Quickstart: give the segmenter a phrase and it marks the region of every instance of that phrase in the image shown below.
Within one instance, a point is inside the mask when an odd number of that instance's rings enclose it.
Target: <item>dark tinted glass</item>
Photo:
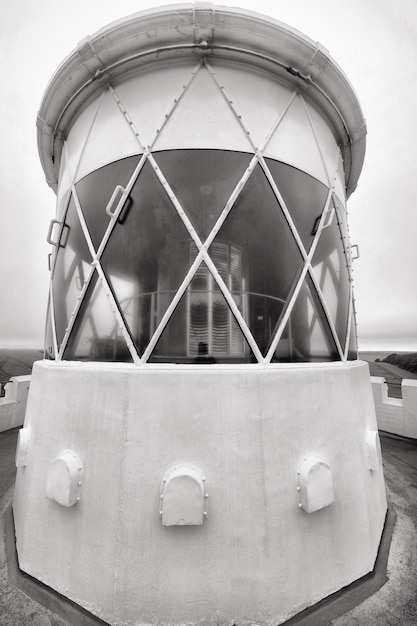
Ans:
[[[197,248],[151,165],[146,162],[118,219],[101,258],[102,266],[138,353],[142,355],[197,255]],[[208,253],[262,353],[266,355],[301,273],[303,258],[280,205],[262,169],[258,164],[250,176],[210,247]],[[207,266],[202,263],[179,303],[155,347],[150,361],[199,362],[251,362],[255,360],[238,323]],[[215,150],[180,150],[155,153],[158,165],[201,239],[205,241],[249,163],[251,155]],[[132,361],[104,290],[94,276],[74,325],[64,358]],[[79,222],[74,201],[70,198],[53,271],[53,284],[57,339],[61,343],[91,266],[91,256]],[[341,343],[345,347],[350,286],[346,264],[347,228],[344,208],[339,205],[331,225],[321,233],[312,263]],[[301,361],[340,359],[312,282],[309,277],[300,293],[273,360]],[[267,159],[268,166],[306,249],[310,248],[327,196],[327,188],[310,176],[290,166]],[[87,176],[75,186],[94,246],[98,248],[109,222],[105,209],[116,185],[126,186],[140,158],[135,156],[108,165]],[[47,344],[51,344],[51,330],[49,325]]]
[[[250,155],[243,153],[214,150],[177,150],[174,156],[172,151],[161,152],[154,155],[157,162],[173,191],[201,239],[205,240],[225,206],[235,187],[243,175],[250,161]]]
[[[358,358],[357,339],[355,313],[353,312],[351,324],[349,344],[347,356],[348,360],[355,360]]]
[[[58,250],[53,271],[53,286],[54,300],[55,322],[58,346],[61,344],[72,313],[73,313],[85,279],[90,269],[91,257],[77,214],[74,199],[71,197],[61,232]]]
[[[286,206],[290,213],[296,228],[307,252],[308,252],[314,237],[315,229],[324,207],[328,193],[328,188],[311,176],[295,168],[283,163],[275,161],[271,159],[266,159],[268,167],[281,194]]]
[[[91,173],[76,184],[76,190],[93,244],[97,251],[110,219],[105,210],[110,199],[117,185],[124,187],[127,185],[142,155],[120,160],[105,166]]]
[[[53,338],[53,334],[51,318],[50,302],[48,301],[47,315],[46,318],[45,333],[44,356],[45,359],[55,359],[55,355]]]
[[[109,300],[95,272],[87,290],[70,335],[64,354],[64,359],[71,360],[106,361],[117,361],[128,362],[132,359],[125,340],[121,333]]]
[[[343,351],[346,343],[350,289],[350,284],[346,256],[337,214],[335,211],[330,226],[321,232],[317,247],[312,260],[313,271],[323,294],[324,299],[338,336]]]
[[[163,362],[170,361],[182,363],[216,363],[229,362],[236,363],[251,362],[255,360],[244,336],[222,293],[219,289],[206,265],[202,263],[193,278],[186,292],[180,301],[155,347],[149,362]]]
[[[236,298],[240,298],[242,311],[252,333],[261,351],[265,355],[275,331],[286,301],[300,273],[303,263],[301,254],[274,193],[261,167],[257,165],[209,249],[209,253],[219,272],[222,276],[222,263],[218,256],[216,247],[220,244],[226,247],[231,246],[240,251],[240,278],[233,283],[226,283]]]
[[[311,279],[308,275],[301,288],[285,329],[270,362],[297,362],[328,361],[341,360],[337,349],[322,307]]]
[[[141,171],[129,198],[111,235],[102,255],[101,262],[117,299],[137,350],[141,355],[190,267],[190,248],[191,238],[175,208],[169,199],[148,161]],[[175,160],[175,151],[171,156]]]
[[[338,220],[346,256],[348,269],[350,274],[352,262],[351,257],[350,247],[348,226],[347,219],[347,213],[345,208],[338,198],[334,194],[333,199],[335,208],[336,206],[337,216]]]

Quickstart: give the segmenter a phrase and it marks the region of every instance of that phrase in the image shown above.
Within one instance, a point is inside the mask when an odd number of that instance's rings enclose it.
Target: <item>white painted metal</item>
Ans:
[[[67,133],[65,144],[66,167],[68,168],[71,185],[77,178],[77,174],[80,164],[82,158],[87,146],[90,144],[90,138],[93,127],[99,111],[102,108],[104,91],[95,100],[87,105],[77,120],[77,124],[71,128],[71,132]]]
[[[304,105],[320,151],[328,176],[329,184],[333,183],[336,194],[344,206],[346,196],[345,187],[343,163],[341,159],[341,150],[329,125],[321,114],[304,98]],[[336,175],[333,179],[334,171],[334,164],[336,156],[339,152],[338,166]]]
[[[205,499],[205,482],[206,480],[202,471],[188,464],[182,464],[170,469],[165,475],[161,484],[160,507],[160,512],[162,525],[167,526],[186,526],[202,525],[207,513],[204,509]]]
[[[49,291],[49,309],[50,321],[52,332],[52,336],[54,352],[55,359],[59,361],[59,352],[58,348],[56,332],[55,317],[55,311],[53,297],[52,283],[51,281]]]
[[[234,127],[233,137],[238,136],[250,145],[252,150],[256,151],[249,128],[244,120],[239,107],[240,103],[233,102],[223,86],[219,83],[216,72],[207,62],[193,68],[191,72],[189,67],[187,79],[176,95],[168,113],[167,112],[155,132],[155,136],[148,135],[151,144],[160,147],[164,145],[161,141],[161,135],[167,137],[167,127],[174,129],[178,139],[182,135],[189,136],[190,125],[188,120],[182,120],[175,116],[180,106],[184,107],[183,111],[189,111],[196,107],[207,111],[207,96],[209,89],[216,89],[211,93],[210,104],[210,115],[212,115],[211,106],[213,101],[217,101],[219,105],[215,116],[208,119],[208,125],[201,124],[195,131],[193,146],[201,146],[197,140],[204,140],[205,132],[209,131],[210,140],[216,139],[215,145],[218,147],[223,137],[221,132],[217,135],[209,125],[216,123],[216,131],[220,119],[226,120],[228,129],[230,129],[230,114],[234,119]],[[286,91],[287,99],[277,117],[269,128],[261,150],[256,153],[251,165],[244,174],[237,188],[237,194],[241,191],[257,161],[260,161],[265,172],[278,199],[282,206],[288,222],[303,256],[306,260],[306,253],[293,223],[290,215],[263,158],[263,152],[273,152],[269,146],[275,141],[278,133],[286,123],[284,134],[288,133],[288,129],[296,128],[298,133],[305,133],[301,145],[310,144],[310,151],[296,149],[297,154],[310,154],[313,160],[317,176],[321,176],[323,182],[329,183],[326,160],[323,152],[320,147],[320,141],[312,123],[310,112],[301,96],[293,92]],[[118,108],[107,107],[113,111],[112,119],[119,119],[118,136],[126,136],[142,151],[145,142],[126,106],[125,99],[129,94],[128,90],[122,90],[122,85],[118,87],[118,92],[110,85],[109,90]],[[193,227],[151,154],[147,151],[143,157],[147,157],[154,170],[199,250],[203,249],[202,244],[198,238]],[[264,361],[240,312],[229,292],[218,278],[220,287],[229,305],[236,317],[249,344],[260,362]],[[207,254],[207,250],[238,196],[234,193],[219,218],[206,242],[203,257],[206,263],[215,270]],[[151,342],[151,346],[156,345],[156,340],[161,334],[173,311],[178,300],[175,298],[171,303],[164,317],[164,325],[159,325],[157,337]],[[83,149],[79,159],[83,160],[82,155],[93,154],[96,150],[89,150],[89,138],[94,135],[90,126],[86,142],[82,142]],[[112,219],[95,260],[99,263],[101,253],[116,221]],[[132,186],[132,181],[122,195],[114,213],[118,214]],[[104,136],[110,132],[107,117],[103,130],[97,125],[97,134]],[[79,309],[86,290],[84,290],[68,329],[71,330],[76,314]],[[93,126],[97,124],[100,115],[96,114],[92,122]],[[65,347],[69,334],[67,332],[62,347],[61,354]],[[130,337],[123,323],[123,335]],[[322,222],[317,234],[327,225]],[[279,141],[278,144],[281,150],[285,142]],[[299,103],[294,109],[294,102],[298,97]],[[198,83],[199,76],[203,80],[203,85]],[[313,169],[304,163],[304,169]],[[317,162],[322,164],[321,169],[316,167]],[[202,101],[200,94],[201,90],[205,96]],[[88,239],[87,228],[83,229]],[[339,340],[335,336],[336,343],[339,347]],[[118,142],[107,142],[108,146]],[[134,84],[131,79],[129,83],[130,87]],[[298,117],[293,118],[295,110]],[[337,178],[337,169],[333,181]],[[183,283],[183,289],[189,284]],[[326,302],[323,309],[327,310]],[[123,91],[123,101],[120,94]],[[330,325],[334,332],[331,320]],[[345,353],[344,346],[341,352]],[[77,206],[79,214],[81,209]],[[190,102],[190,97],[195,99]],[[290,140],[288,145],[293,145]],[[132,180],[137,180],[135,175]],[[150,351],[146,350],[146,356]],[[136,356],[135,361],[140,357]]]
[[[382,466],[382,459],[381,448],[378,430],[368,430],[366,434],[366,442],[367,454],[369,462],[369,469],[375,472],[380,470]]]
[[[354,318],[353,295],[352,283],[350,286],[350,294],[349,307],[347,327],[346,341],[344,353],[344,361],[347,361],[348,359],[349,348],[352,329],[352,322]],[[354,347],[357,349],[357,346]]]
[[[328,193],[325,205],[321,215],[315,236],[307,256],[292,220],[288,223],[290,223],[293,234],[297,233],[296,237],[297,243],[305,260],[305,264],[301,273],[299,280],[289,301],[288,305],[265,358],[265,362],[270,362],[273,356],[294,307],[303,283],[308,272],[312,278],[314,283],[317,284],[314,278],[314,274],[311,264],[323,227],[328,217],[330,204],[332,200],[333,188],[330,188]],[[333,335],[340,356],[343,360],[343,352],[332,321],[326,305],[322,296],[321,289],[318,294],[321,301]],[[277,194],[278,200],[283,201],[275,184],[273,187],[275,193]],[[337,174],[337,164],[333,166],[333,181]],[[283,202],[283,208],[286,204]]]
[[[171,71],[173,66],[187,63],[187,59],[207,56],[227,65],[243,63],[257,68],[260,73],[272,72],[281,84],[308,92],[308,98],[315,102],[331,125],[338,144],[342,147],[345,165],[346,186],[349,194],[355,187],[362,166],[365,148],[365,124],[356,96],[346,77],[324,49],[297,31],[281,23],[248,11],[220,7],[210,10],[202,6],[172,6],[137,14],[120,21],[81,43],[73,54],[62,64],[48,87],[38,117],[38,140],[41,159],[49,182],[52,186],[56,185],[63,138],[84,104],[110,83],[117,85],[121,75],[127,71],[146,73],[150,61],[162,56],[164,66]],[[182,24],[180,37],[177,27],[177,20],[180,13]],[[149,23],[154,35],[149,37]]]
[[[45,492],[46,497],[54,501],[61,506],[68,508],[73,506],[80,501],[82,468],[81,462],[76,453],[71,450],[63,450],[56,458],[52,460],[48,468]]]
[[[238,63],[226,63],[215,58],[211,58],[206,63],[206,67],[214,74],[219,85],[224,85],[232,101],[237,104],[246,126],[250,130],[250,134],[255,147],[261,147],[267,143],[267,139],[275,123],[286,111],[289,105],[289,94],[296,92],[293,87],[280,83],[272,74],[260,72],[249,66],[243,66]]]
[[[181,149],[190,149],[194,148],[207,149],[220,149],[253,152],[253,147],[248,137],[244,134],[236,117],[215,83],[206,68],[203,65],[166,125],[154,145],[154,150]]]
[[[70,168],[67,167],[66,148],[65,144],[64,144],[62,152],[60,168],[59,179],[57,194],[56,215],[57,219],[62,219],[65,211],[67,207],[70,191],[71,186],[72,184]]]
[[[302,169],[325,184],[329,184],[327,172],[331,170],[338,147],[328,126],[315,111],[316,134],[325,147],[322,154],[318,151],[311,125],[306,120],[312,109],[299,94],[288,110],[288,99],[293,91],[276,83],[270,76],[264,76],[249,72],[238,94],[235,81],[244,71],[240,68],[221,66],[218,62],[213,70],[207,63],[207,68],[215,82],[211,82],[204,65],[198,70],[188,67],[184,76],[184,68],[171,67],[154,73],[137,76],[110,89],[111,93],[124,104],[122,110],[128,115],[138,130],[141,146],[151,146],[153,150],[209,148],[253,152],[264,142],[277,118],[285,111],[280,127],[268,142],[264,155]],[[107,90],[99,107],[97,115],[74,181],[76,181],[100,166],[139,152],[135,138],[117,114]],[[87,107],[73,125],[70,135],[83,133],[92,112]],[[270,96],[266,116],[262,117],[263,107],[257,112],[257,88]],[[71,153],[71,163],[77,163],[78,152]],[[117,141],[108,142],[109,136],[118,137]],[[168,84],[168,91],[164,92],[161,87]],[[279,95],[275,103],[271,100],[274,95]],[[240,111],[241,115],[236,115],[236,106]],[[174,107],[169,107],[170,102],[174,102]],[[225,83],[220,82],[219,75]]]
[[[315,138],[307,117],[303,103],[302,95],[298,95],[294,100],[284,118],[271,139],[265,151],[265,156],[287,163],[313,176],[328,187],[329,184],[327,172],[322,162]],[[337,146],[335,145],[334,155],[337,151]]]
[[[109,88],[103,92],[99,107],[87,142],[80,161],[74,181],[77,182],[86,175],[102,166],[119,159],[138,154],[142,151],[133,133],[125,123]],[[74,131],[78,132],[78,118],[70,132],[70,136]],[[80,119],[82,124],[84,123],[83,117],[88,112],[83,112]]]
[[[335,501],[334,487],[332,470],[327,462],[316,455],[310,455],[304,458],[298,471],[298,480],[300,499],[300,505],[303,510],[310,514],[329,506]]]

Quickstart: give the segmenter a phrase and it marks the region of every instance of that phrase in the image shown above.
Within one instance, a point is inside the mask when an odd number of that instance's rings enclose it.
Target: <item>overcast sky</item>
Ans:
[[[357,189],[348,202],[351,242],[359,245],[361,256],[354,263],[354,283],[360,348],[417,350],[417,203],[416,199],[417,179],[417,0],[238,0],[220,4],[255,10],[287,23],[323,45],[349,78],[361,102],[368,129],[365,163]],[[46,86],[57,67],[81,39],[115,20],[140,10],[172,2],[153,2],[146,0],[35,0],[0,0],[0,66],[2,81],[0,104],[0,346],[42,347],[49,279],[46,234],[55,210],[55,195],[46,184],[37,153],[36,134],[36,116]]]

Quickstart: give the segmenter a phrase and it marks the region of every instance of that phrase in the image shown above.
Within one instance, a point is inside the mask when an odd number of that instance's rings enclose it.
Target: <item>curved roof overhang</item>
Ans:
[[[211,57],[242,61],[273,73],[282,81],[298,88],[327,118],[343,154],[347,197],[354,191],[363,165],[366,143],[366,125],[357,96],[345,75],[323,47],[289,26],[271,18],[246,10],[213,5],[207,1],[193,4],[175,4],[137,13],[112,23],[92,36],[86,37],[58,68],[47,87],[37,118],[39,154],[48,184],[56,191],[62,144],[79,110],[107,84],[119,78],[122,74],[150,63],[173,60],[189,55],[207,55]]]

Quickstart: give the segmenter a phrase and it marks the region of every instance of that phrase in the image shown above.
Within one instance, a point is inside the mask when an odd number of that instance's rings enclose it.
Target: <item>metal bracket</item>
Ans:
[[[322,225],[318,230],[323,231],[331,226],[335,213],[335,209],[333,206],[332,208],[327,210],[327,215],[326,215]]]
[[[54,230],[54,226],[57,225],[61,228],[62,224],[63,223],[58,220],[54,219],[52,219],[49,226],[47,237],[47,242],[52,245],[56,247],[58,247],[59,243],[59,237],[55,242],[52,238],[53,230]]]
[[[351,254],[352,261],[357,259],[360,257],[360,253],[359,248],[357,244],[354,244],[350,246]],[[352,254],[352,250],[355,249],[356,251],[355,255]]]
[[[120,201],[125,193],[125,188],[120,185],[117,185],[114,190],[110,199],[105,209],[110,218],[116,219],[119,211]],[[115,203],[116,198],[119,193],[121,194],[119,202],[113,212],[111,209]]]

